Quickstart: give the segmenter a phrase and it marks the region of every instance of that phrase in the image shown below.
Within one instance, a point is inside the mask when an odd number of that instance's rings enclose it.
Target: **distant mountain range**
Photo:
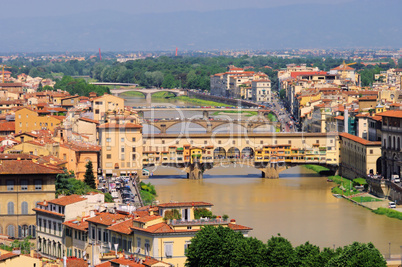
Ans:
[[[156,14],[130,15],[122,13],[105,11],[93,13],[81,13],[70,16],[8,19],[0,19],[1,30],[0,35],[0,52],[85,51],[96,51],[99,47],[105,51],[175,50],[176,45],[181,50],[245,49],[262,50],[289,48],[365,48],[383,47],[396,48],[402,47],[402,1],[396,0],[359,0],[335,5],[326,4],[314,5],[310,4],[285,6],[272,8],[215,11],[209,12],[185,12]]]

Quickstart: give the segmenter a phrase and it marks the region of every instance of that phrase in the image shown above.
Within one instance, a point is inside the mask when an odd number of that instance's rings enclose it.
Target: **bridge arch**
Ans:
[[[241,154],[241,158],[244,159],[250,159],[254,158],[254,152],[253,148],[249,147],[246,147],[242,149]]]
[[[240,159],[240,150],[236,147],[232,147],[228,149],[227,156],[228,159]]]
[[[180,94],[172,90],[157,90],[159,91],[151,92],[150,94],[151,96],[156,93],[163,92],[167,92],[171,93],[176,97]]]
[[[212,132],[229,133],[238,132],[242,132],[246,133],[247,131],[247,127],[243,123],[235,121],[230,121],[220,124],[211,127]],[[236,131],[236,130],[237,129],[235,128],[241,129],[240,131]],[[234,127],[232,126],[236,125],[236,128]]]
[[[216,149],[215,147],[213,154],[214,152],[214,159],[225,159],[226,157],[226,150],[222,147],[217,147]]]
[[[157,134],[161,133],[161,129],[156,126],[152,124],[146,123],[141,124],[143,125],[143,129],[142,130],[144,134]]]
[[[166,133],[175,133],[179,132],[180,133],[185,133],[183,132],[190,133],[206,133],[207,131],[206,127],[202,123],[195,121],[176,121],[178,122],[174,122],[166,126]],[[183,125],[182,126],[178,128],[181,130],[177,130],[179,124]],[[177,128],[173,130],[172,129],[172,128]]]

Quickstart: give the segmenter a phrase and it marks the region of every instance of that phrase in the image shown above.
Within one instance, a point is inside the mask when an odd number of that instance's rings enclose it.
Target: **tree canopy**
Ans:
[[[307,242],[294,248],[289,241],[279,235],[271,237],[266,244],[255,238],[245,237],[239,232],[234,231],[227,227],[204,226],[194,237],[186,253],[187,259],[186,266],[252,266],[311,267],[338,267],[342,266],[365,267],[375,266],[386,267],[386,261],[377,249],[370,243],[366,244],[356,242],[350,245],[340,248],[335,249],[325,248],[322,250],[317,246]]]

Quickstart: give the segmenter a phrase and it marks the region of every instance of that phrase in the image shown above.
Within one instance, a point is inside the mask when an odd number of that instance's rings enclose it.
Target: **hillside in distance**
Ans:
[[[202,12],[185,12],[154,14],[131,15],[123,13],[106,11],[90,13],[78,13],[72,16],[19,18],[0,19],[0,23],[8,26],[1,29],[0,52],[34,52],[57,51],[96,51],[99,47],[105,51],[174,50],[176,46],[183,50],[267,49],[300,48],[402,48],[402,17],[400,13],[402,9],[402,1],[386,0],[380,2],[371,0],[359,0],[335,5],[326,4],[314,5],[294,5],[261,9],[244,9]]]

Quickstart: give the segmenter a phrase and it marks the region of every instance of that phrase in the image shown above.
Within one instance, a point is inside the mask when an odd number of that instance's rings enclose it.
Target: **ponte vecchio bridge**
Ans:
[[[262,171],[262,176],[266,178],[279,178],[279,173],[287,168],[299,165],[312,164],[324,166],[335,172],[339,165],[339,138],[338,133],[233,133],[224,134],[207,133],[203,134],[171,134],[143,135],[143,167],[160,166],[170,166],[182,169],[188,173],[188,177],[194,179],[201,179],[205,171],[220,164],[233,163],[239,163],[251,166]]]

